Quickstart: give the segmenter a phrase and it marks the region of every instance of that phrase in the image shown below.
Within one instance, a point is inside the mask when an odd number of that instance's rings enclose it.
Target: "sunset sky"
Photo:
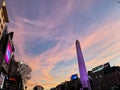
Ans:
[[[22,61],[27,64],[32,68],[32,78],[28,82],[28,90],[32,90],[33,86],[37,85],[37,84],[41,85],[46,89],[52,88],[57,85],[66,80],[70,80],[70,76],[75,73],[79,74],[77,60],[75,44],[76,38],[80,41],[86,65],[87,70],[91,70],[93,68],[97,66],[105,63],[110,61],[111,66],[120,66],[120,3],[117,2],[117,0],[6,0],[9,19],[10,21],[8,25],[8,32],[14,31],[14,36],[13,40],[15,47],[15,55],[16,61]]]

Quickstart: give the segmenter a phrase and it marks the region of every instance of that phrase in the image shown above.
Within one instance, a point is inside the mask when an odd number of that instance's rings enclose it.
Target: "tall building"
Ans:
[[[6,7],[6,0],[0,0],[0,39],[1,39],[3,31],[4,31],[6,24],[7,22],[8,24],[9,20]]]
[[[4,0],[0,0],[0,42],[1,44],[1,38],[4,31],[6,31],[8,30],[5,30],[6,24],[7,23],[9,22],[6,8],[6,1]],[[0,83],[1,82],[0,86],[0,90],[3,88],[4,83],[4,79],[6,75],[5,76],[6,71],[2,69],[4,68],[1,68],[3,64],[4,67],[5,66],[3,62],[3,57],[2,48],[0,44]]]
[[[92,90],[120,90],[120,67],[119,66],[115,66],[111,67],[109,63],[107,63],[103,65],[100,65],[92,69],[92,71],[88,71],[89,76],[90,78]]]
[[[86,68],[83,56],[82,52],[79,41],[77,39],[76,42],[76,48],[78,61],[79,70],[81,83],[82,83],[82,88],[83,86],[82,90],[91,90],[91,88],[88,77]]]

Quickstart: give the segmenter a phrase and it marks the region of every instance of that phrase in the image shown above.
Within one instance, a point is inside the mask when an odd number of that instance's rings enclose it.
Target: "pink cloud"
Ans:
[[[105,24],[105,26],[101,27],[97,27],[95,32],[94,32],[88,36],[82,41],[83,51],[85,50],[87,51],[85,56],[87,57],[91,57],[91,56],[95,55],[98,50],[102,50],[103,51],[99,52],[98,56],[96,56],[89,61],[87,61],[87,67],[93,67],[97,65],[104,64],[106,62],[108,62],[112,60],[112,58],[117,57],[115,56],[119,56],[119,53],[118,53],[120,49],[120,47],[119,49],[120,43],[118,42],[120,39],[119,35],[120,33],[119,28],[120,30],[120,22],[113,22]],[[90,49],[88,48],[92,47],[94,46],[93,52],[92,49],[90,53],[89,51]],[[96,48],[95,44],[96,45],[97,42],[99,44],[99,48],[98,45]],[[105,56],[107,57],[104,57]]]
[[[71,44],[71,39],[73,40],[75,39],[75,35],[74,38],[72,33],[71,31],[70,35],[63,36],[60,40],[61,40],[55,47],[51,48],[47,51],[36,57],[33,57],[25,55],[24,50],[24,45],[26,36],[24,36],[28,33],[23,33],[24,31],[24,27],[16,23],[16,25],[19,27],[15,27],[10,30],[13,30],[15,33],[15,37],[17,37],[18,38],[14,38],[14,42],[17,46],[17,48],[22,57],[16,57],[19,58],[17,59],[22,58],[25,63],[29,64],[33,71],[41,71],[42,75],[43,75],[42,78],[40,78],[38,79],[42,81],[44,78],[44,80],[49,81],[54,80],[54,79],[49,73],[51,70],[56,64],[58,62],[61,60],[65,60],[67,61],[71,59],[72,58],[76,57],[75,45],[73,41],[73,44]],[[104,44],[104,45],[99,47],[99,49],[102,49],[104,46],[109,45],[110,42],[108,41],[114,40],[112,41],[116,40],[116,41],[120,39],[119,34],[120,34],[119,30],[120,26],[120,22],[113,22],[105,24],[105,26],[101,27],[96,27],[95,29],[96,31],[92,33],[91,33],[81,41],[81,45],[83,49],[83,51],[88,49],[93,46],[97,43],[100,42]],[[119,49],[120,43],[118,42],[111,46],[112,48],[105,49],[104,52],[105,53],[100,53],[100,56],[96,57],[93,58],[93,59],[86,62],[87,67],[98,66],[96,65],[102,64],[109,61],[114,57],[120,54],[116,54],[116,52],[114,56],[114,54],[102,59],[101,57],[107,53],[112,52],[110,51],[115,52],[113,51],[117,52]],[[93,55],[94,54],[92,53],[97,51],[97,49],[87,54],[86,57]],[[66,39],[64,45],[66,46],[61,46],[64,38]],[[71,71],[71,73],[74,72],[75,69],[77,69],[76,66]],[[44,84],[47,87],[51,86],[51,84],[46,84],[48,83]],[[102,42],[105,38],[107,42]],[[54,82],[52,85],[53,85],[56,83]],[[110,26],[115,25],[112,27]],[[35,79],[35,78],[36,77],[32,78]],[[59,80],[57,83],[58,84]],[[39,35],[38,33],[37,35]],[[69,42],[66,42],[67,41]],[[20,43],[22,44],[19,44]],[[115,49],[116,48],[118,49]],[[44,66],[45,65],[47,66]],[[33,84],[34,86],[34,83]]]
[[[96,52],[104,48],[104,46],[110,46],[108,45],[112,42],[114,42],[112,46],[111,44],[111,48],[107,48],[102,52],[99,53],[99,56],[97,56],[87,61],[86,62],[87,67],[91,67],[96,66],[100,64],[104,64],[104,63],[109,61],[114,57],[118,56],[120,48],[119,49],[120,43],[117,41],[120,40],[120,22],[114,22],[112,21],[108,22],[104,22],[104,23],[101,27],[99,26],[95,26],[94,24],[94,29],[95,31],[90,33],[85,37],[81,37],[77,32],[77,34],[73,32],[74,27],[71,26],[68,28],[65,29],[70,31],[67,34],[60,37],[55,37],[51,36],[53,35],[52,33],[56,33],[56,29],[54,29],[53,28],[62,23],[62,19],[63,21],[68,15],[72,13],[75,9],[74,5],[78,6],[79,4],[80,3],[81,11],[84,12],[84,8],[86,10],[88,10],[89,7],[92,7],[92,2],[91,0],[87,2],[89,3],[84,2],[84,0],[82,4],[81,1],[77,4],[75,1],[68,1],[68,3],[66,3],[66,6],[60,8],[58,11],[56,9],[55,16],[57,17],[52,18],[47,20],[47,19],[43,22],[39,20],[30,20],[25,18],[21,18],[17,17],[15,22],[11,22],[14,24],[14,27],[11,27],[10,30],[15,32],[14,39],[15,40],[13,40],[17,49],[17,52],[21,55],[16,57],[16,60],[22,60],[30,66],[35,73],[32,73],[33,75],[35,74],[36,77],[32,77],[32,81],[31,79],[29,83],[28,81],[29,86],[33,86],[36,84],[35,81],[39,81],[38,84],[40,84],[48,88],[48,87],[55,86],[60,83],[63,79],[64,78],[60,78],[60,81],[55,82],[53,77],[49,74],[51,70],[59,61],[63,60],[68,61],[76,57],[75,42],[76,38],[80,40],[82,49],[83,49],[83,53],[84,51],[88,51],[83,54],[85,55],[85,59],[86,61],[86,57],[94,56],[94,52]],[[51,48],[45,52],[35,57],[30,56],[25,54],[24,49],[25,41],[27,37],[28,36],[40,36],[45,37],[49,39],[54,39],[52,38],[59,40],[58,44],[55,47]],[[25,26],[24,24],[25,22],[31,24],[39,26],[39,25],[42,26],[46,27],[45,32],[44,30],[40,30],[43,32],[26,32],[25,30]],[[68,67],[66,67],[70,72],[71,73],[67,75],[70,76],[71,74],[72,73],[76,73],[74,72],[77,68],[77,65],[75,65],[72,69]],[[89,49],[94,46],[94,49],[93,50],[95,51],[89,52]],[[49,83],[43,83],[42,81],[44,80],[48,82]],[[98,47],[95,46],[98,43],[101,45]],[[107,55],[112,51],[114,54]],[[106,57],[102,58],[102,55],[106,55]],[[39,71],[41,76],[43,77],[39,77]],[[69,77],[65,77],[65,79],[69,79]],[[51,34],[51,29],[53,29],[53,31]],[[35,78],[38,77],[38,80]],[[86,8],[83,7],[85,6]],[[52,83],[50,82],[53,81]]]

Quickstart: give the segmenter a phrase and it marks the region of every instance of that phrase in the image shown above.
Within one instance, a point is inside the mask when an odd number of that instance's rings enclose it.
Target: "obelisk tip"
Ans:
[[[78,39],[77,41],[76,39],[76,44],[79,43]]]

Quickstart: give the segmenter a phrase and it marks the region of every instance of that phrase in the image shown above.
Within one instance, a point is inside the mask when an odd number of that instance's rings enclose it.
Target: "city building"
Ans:
[[[63,82],[55,87],[56,88],[52,88],[49,90],[78,90],[82,87],[80,81],[80,79],[76,79],[76,80],[67,81]]]
[[[93,90],[120,90],[120,67],[119,66],[115,66],[111,67],[109,63],[105,63],[107,64],[101,65],[92,69],[92,71],[88,71],[89,78],[92,89]]]
[[[55,87],[50,89],[51,90],[80,90],[82,87],[82,83],[81,85],[80,79],[77,74],[75,74],[71,76],[71,80],[69,81],[67,81],[63,82]]]
[[[10,33],[8,34],[3,36],[1,40],[0,47],[0,63],[1,61],[0,66],[0,81],[2,84],[1,86],[0,84],[0,89],[4,88],[4,84],[3,86],[4,83],[4,80],[7,75],[8,77],[8,72],[10,63],[12,59],[12,54],[13,56],[12,52],[13,52],[12,48],[11,39],[12,39],[10,35]],[[7,53],[8,52],[10,53]]]
[[[113,66],[111,67],[109,63],[104,63],[106,64],[100,65],[94,68],[90,71],[88,71],[88,75],[91,88],[91,90],[120,90],[120,67],[118,66]],[[67,81],[63,82],[55,87],[50,89],[51,90],[86,90],[88,89],[83,89],[83,86],[81,82],[81,78],[79,78],[78,79],[77,74],[75,74],[71,76],[71,80],[69,81]]]
[[[10,77],[6,76],[4,82],[3,89],[1,90],[24,90],[24,85],[23,84],[21,75],[20,74],[13,77]]]
[[[9,20],[6,7],[6,0],[0,0],[0,40],[2,36],[2,35],[7,23],[9,22]]]

